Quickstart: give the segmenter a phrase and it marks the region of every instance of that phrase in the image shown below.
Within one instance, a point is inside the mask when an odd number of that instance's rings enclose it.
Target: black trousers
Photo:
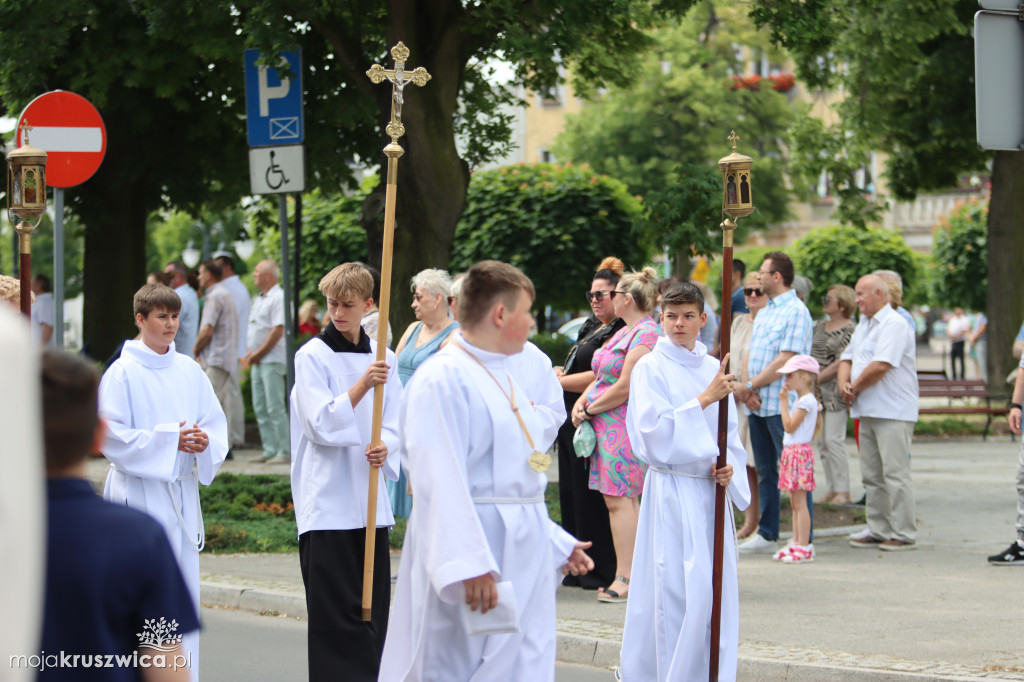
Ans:
[[[578,585],[588,589],[610,586],[616,575],[616,557],[610,529],[609,513],[602,494],[589,488],[589,460],[577,457],[573,448],[572,441],[575,430],[570,417],[561,427],[556,440],[559,465],[559,494],[563,528],[579,540],[593,542],[593,546],[585,552],[594,560],[595,568],[585,576],[566,576],[563,584],[570,586]],[[573,405],[568,404],[567,413]]]
[[[299,537],[300,566],[305,587],[308,616],[308,658],[309,678],[310,682],[376,682],[387,630],[391,591],[388,534],[387,528],[377,528],[375,540],[373,598],[370,623],[361,620],[361,610],[365,529],[306,532]]]
[[[953,341],[951,347],[951,357],[952,379],[965,379],[965,340]],[[958,360],[960,369],[959,374],[957,374],[957,364]]]

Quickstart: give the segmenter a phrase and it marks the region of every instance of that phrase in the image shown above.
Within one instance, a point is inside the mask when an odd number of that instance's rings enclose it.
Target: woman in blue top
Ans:
[[[417,367],[438,350],[459,325],[450,318],[451,277],[446,271],[438,269],[425,269],[412,278],[411,287],[413,294],[412,306],[417,320],[406,329],[396,348],[399,376],[404,386],[408,382]],[[403,469],[398,480],[386,482],[394,516],[408,517],[413,502],[408,493],[407,480]]]

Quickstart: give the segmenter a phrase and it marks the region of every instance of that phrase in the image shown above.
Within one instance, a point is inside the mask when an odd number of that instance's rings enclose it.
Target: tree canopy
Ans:
[[[853,3],[836,0],[752,0],[751,15],[760,24],[769,28],[774,40],[795,56],[801,78],[814,86],[841,89],[847,96],[836,106],[841,122],[826,131],[832,142],[828,148],[828,160],[836,164],[836,181],[846,183],[857,159],[874,150],[888,153],[887,180],[895,198],[910,199],[919,193],[953,186],[962,173],[985,169],[991,159],[992,189],[987,229],[988,281],[1000,283],[987,291],[989,375],[993,391],[1011,367],[1010,345],[1024,312],[1024,240],[1019,239],[1019,217],[1024,211],[1024,156],[1017,152],[986,152],[977,146],[974,99],[973,18],[978,6],[974,0],[940,0],[894,3],[883,0],[865,0]],[[821,145],[806,145],[807,153],[795,162],[812,171],[825,167]],[[842,171],[843,156],[853,161]]]
[[[783,149],[788,137],[787,129],[798,115],[784,91],[791,82],[739,78],[747,55],[736,49],[738,44],[770,61],[782,61],[781,55],[771,49],[765,35],[758,35],[739,2],[703,2],[694,7],[683,20],[648,31],[653,44],[636,66],[636,75],[629,83],[598,92],[591,88],[580,94],[589,102],[579,115],[570,116],[554,150],[559,158],[590,163],[595,169],[625,181],[633,194],[642,194],[647,206],[646,221],[662,242],[689,255],[690,249],[706,255],[721,250],[716,228],[721,220],[721,180],[715,162],[732,151],[728,138],[733,129],[740,135],[739,150],[755,159],[756,211],[751,217],[739,222],[744,231],[786,218],[789,193],[786,188]]]
[[[392,64],[386,50],[401,39],[411,50],[410,66],[425,66],[434,78],[425,88],[406,91],[404,155],[399,167],[398,230],[395,240],[395,279],[401,282],[424,267],[447,265],[453,235],[465,201],[470,168],[502,154],[510,142],[509,119],[498,106],[516,101],[513,91],[499,87],[484,62],[500,56],[515,66],[516,82],[537,90],[554,85],[564,68],[595,85],[628,80],[633,56],[649,43],[643,30],[664,18],[684,13],[696,0],[623,0],[610,4],[579,0],[420,0],[355,0],[342,4],[313,0],[241,0],[230,2],[187,0],[44,0],[31,3],[0,3],[0,37],[5,49],[0,67],[0,114],[14,114],[35,96],[55,87],[75,91],[96,104],[107,126],[109,143],[104,165],[87,184],[68,192],[68,203],[85,224],[86,334],[97,356],[103,356],[131,331],[130,299],[145,274],[145,222],[150,211],[162,206],[180,207],[194,214],[203,203],[234,203],[247,192],[242,69],[242,48],[257,47],[270,51],[300,47],[303,52],[309,187],[335,188],[351,183],[351,164],[373,165],[382,161],[383,125],[390,115],[391,88],[371,85],[364,73],[372,63]],[[367,195],[361,214],[372,261],[380,260],[384,185]],[[393,306],[399,329],[407,320],[406,306]],[[457,134],[468,140],[464,159],[456,146]]]
[[[599,174],[585,165],[520,164],[475,174],[470,185],[466,209],[457,229],[451,264],[454,270],[467,268],[475,261],[487,258],[503,260],[519,267],[533,280],[537,294],[535,310],[541,311],[548,305],[559,311],[576,311],[587,306],[584,295],[598,263],[607,256],[616,256],[629,266],[639,269],[648,258],[651,239],[637,228],[641,205],[638,199],[630,195],[622,182]],[[538,321],[544,331],[542,315]]]

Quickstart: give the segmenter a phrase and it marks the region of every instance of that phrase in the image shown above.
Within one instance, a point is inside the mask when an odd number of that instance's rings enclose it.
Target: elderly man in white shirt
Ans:
[[[288,412],[285,404],[286,386],[286,355],[284,339],[284,293],[278,282],[280,274],[277,264],[271,260],[263,260],[253,270],[253,280],[260,292],[252,298],[248,321],[247,352],[242,359],[242,366],[251,368],[252,402],[264,451],[263,462],[290,464],[290,453],[288,427]]]
[[[860,419],[860,450],[862,473],[865,488],[868,534],[852,538],[849,543],[856,548],[877,548],[888,552],[916,548],[915,502],[909,454],[914,425],[918,418],[918,383],[916,373],[916,349],[914,332],[889,304],[887,286],[877,275],[867,275],[856,284],[856,301],[862,314],[862,318],[841,358],[838,374],[839,393],[851,408],[851,416]]]

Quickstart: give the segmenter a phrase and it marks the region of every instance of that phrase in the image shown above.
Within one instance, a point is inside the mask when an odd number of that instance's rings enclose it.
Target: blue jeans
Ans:
[[[750,439],[754,454],[754,462],[758,477],[758,487],[760,507],[760,516],[758,532],[763,538],[773,541],[778,540],[780,528],[780,493],[778,488],[779,464],[781,455],[784,432],[780,415],[772,415],[764,418],[750,413],[748,420]],[[807,491],[807,501],[811,524],[811,541],[813,541],[813,492]]]

